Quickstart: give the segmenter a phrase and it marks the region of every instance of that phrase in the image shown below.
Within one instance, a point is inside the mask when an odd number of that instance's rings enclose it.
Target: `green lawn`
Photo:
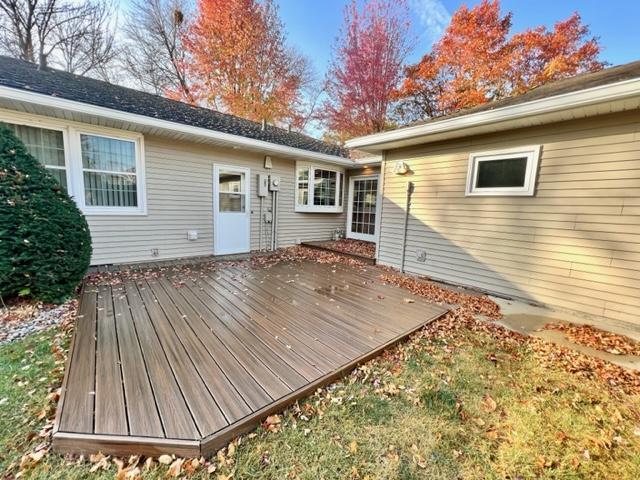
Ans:
[[[496,339],[488,332],[461,329],[451,335],[416,338],[353,373],[340,382],[299,404],[284,415],[281,426],[272,422],[269,433],[263,428],[210,461],[217,467],[212,478],[301,478],[305,479],[446,478],[640,478],[640,398],[612,392],[601,382],[591,381],[543,365],[527,343],[510,338]],[[36,435],[46,420],[37,418],[49,404],[47,386],[59,376],[52,347],[55,331],[48,331],[0,348],[0,440],[0,471],[15,463],[7,478],[17,474],[21,457],[43,440]],[[24,478],[87,478],[92,464],[49,454],[23,473]],[[164,478],[168,467],[163,465],[144,471],[140,465],[143,478]],[[108,471],[99,470],[92,478],[113,478],[117,468],[112,463]],[[198,467],[193,475],[196,479],[207,477],[207,467]]]

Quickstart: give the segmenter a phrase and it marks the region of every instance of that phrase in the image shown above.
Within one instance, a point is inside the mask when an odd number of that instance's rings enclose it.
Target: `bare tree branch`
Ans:
[[[113,5],[100,0],[86,0],[82,3],[72,0],[0,0],[0,37],[2,41],[0,48],[6,53],[25,60],[38,63],[40,68],[46,68],[50,57],[54,59],[59,56],[62,60],[58,61],[68,70],[84,74],[103,68],[114,59],[114,37],[110,19]]]
[[[185,51],[182,44],[182,38],[187,28],[189,13],[186,0],[133,0],[128,20],[123,27],[127,39],[124,49],[124,66],[141,88],[161,95],[171,90],[181,92],[183,96],[193,102],[185,69]]]
[[[53,37],[57,47],[57,54],[54,61],[67,71],[81,75],[85,75],[92,72],[105,80],[109,78],[108,68],[114,61],[118,53],[115,43],[115,30],[117,23],[117,19],[113,14],[114,8],[112,2],[104,2],[90,5],[85,12],[86,16],[79,17],[74,15],[67,21],[58,23],[53,32]]]

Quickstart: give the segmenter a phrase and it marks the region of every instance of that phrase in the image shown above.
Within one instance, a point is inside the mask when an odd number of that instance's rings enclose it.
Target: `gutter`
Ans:
[[[96,106],[80,102],[15,88],[0,86],[0,97],[16,101],[42,106],[66,110],[80,114],[91,115],[140,125],[184,134],[193,135],[239,147],[259,150],[276,155],[294,156],[300,159],[308,159],[346,166],[353,166],[355,162],[346,158],[277,144],[270,142],[193,126],[131,113],[105,107]]]
[[[346,147],[354,149],[358,148],[375,147],[382,150],[385,143],[414,139],[425,136],[454,131],[466,128],[492,124],[525,117],[551,113],[578,107],[619,100],[640,95],[640,78],[615,83],[567,93],[514,105],[498,108],[492,110],[468,114],[453,118],[440,120],[425,124],[412,126],[356,138],[346,141]],[[428,143],[427,140],[420,143]]]

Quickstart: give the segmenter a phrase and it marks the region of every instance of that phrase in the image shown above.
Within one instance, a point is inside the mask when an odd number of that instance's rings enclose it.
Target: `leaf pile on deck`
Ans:
[[[87,285],[106,285],[117,286],[129,281],[138,281],[155,279],[165,277],[177,279],[181,276],[185,276],[189,278],[195,278],[225,267],[233,266],[246,268],[250,266],[258,268],[272,266],[284,262],[309,261],[327,264],[335,264],[340,263],[356,267],[364,267],[369,266],[359,260],[332,252],[326,252],[302,246],[296,246],[279,249],[274,252],[254,254],[247,259],[231,260],[195,260],[191,262],[178,263],[166,265],[161,263],[157,265],[139,266],[134,265],[124,266],[112,271],[92,272],[86,275],[84,280]]]
[[[251,259],[251,264],[256,267],[269,267],[284,262],[309,261],[325,264],[335,264],[340,263],[356,267],[367,267],[368,265],[357,259],[342,255],[336,252],[323,251],[302,246],[294,246],[280,249],[272,253],[264,255],[254,255]]]
[[[334,240],[321,243],[323,247],[340,252],[356,255],[368,258],[375,258],[375,250],[376,248],[375,243],[352,239],[342,239],[338,240]]]
[[[617,355],[629,355],[640,356],[640,343],[621,335],[601,330],[590,325],[580,325],[560,323],[552,323],[545,325],[544,329],[563,332],[568,339],[575,343]]]

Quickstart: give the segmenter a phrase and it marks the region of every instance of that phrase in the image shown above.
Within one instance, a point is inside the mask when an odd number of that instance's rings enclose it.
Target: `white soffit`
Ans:
[[[640,78],[568,93],[480,112],[467,114],[371,135],[355,138],[346,142],[346,148],[355,148],[374,153],[380,151],[474,135],[489,133],[574,119],[640,108]]]

